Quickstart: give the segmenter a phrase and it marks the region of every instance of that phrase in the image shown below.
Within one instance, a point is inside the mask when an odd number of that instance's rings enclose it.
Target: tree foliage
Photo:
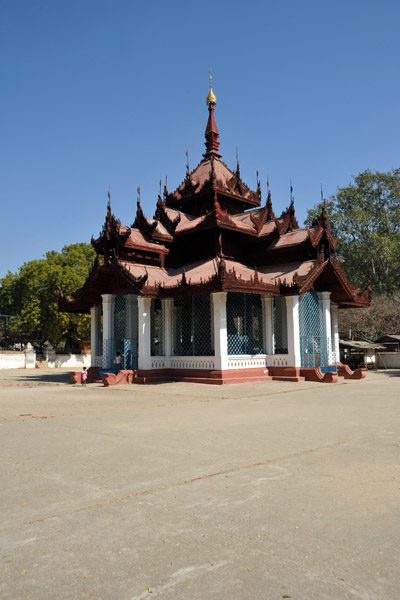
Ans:
[[[326,206],[329,223],[333,234],[338,237],[338,254],[347,275],[352,283],[365,287],[370,276],[372,289],[376,294],[391,295],[400,289],[400,169],[395,169],[386,173],[368,170],[356,176],[350,185],[338,189],[336,195],[332,196]],[[308,211],[306,223],[309,226],[320,213],[322,207],[320,203]]]
[[[62,313],[58,311],[57,302],[57,288],[60,276],[62,283],[63,291],[68,295],[83,285],[94,259],[95,253],[91,245],[83,243],[78,243],[64,247],[60,253],[53,251],[48,252],[43,259],[30,261],[22,266],[17,273],[8,272],[6,276],[0,280],[0,312],[16,316],[10,321],[9,334],[13,340],[34,340],[40,343],[48,341],[55,346],[59,345],[61,341],[80,340],[86,340],[90,338],[90,319],[88,315]]]
[[[370,307],[362,309],[348,309],[339,311],[340,319],[340,336],[343,338],[350,338],[369,341],[374,340],[383,335],[399,334],[400,330],[400,293],[396,293],[390,297],[384,296],[374,296]]]

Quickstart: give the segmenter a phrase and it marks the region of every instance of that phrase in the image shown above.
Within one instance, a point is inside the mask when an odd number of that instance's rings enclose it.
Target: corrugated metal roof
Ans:
[[[354,348],[363,350],[368,349],[372,349],[381,350],[385,349],[385,346],[375,343],[368,342],[364,341],[355,341],[341,340],[340,339],[339,344],[344,347]]]
[[[386,335],[380,336],[377,340],[377,342],[383,342],[387,341],[400,342],[400,335],[394,334],[388,334]]]

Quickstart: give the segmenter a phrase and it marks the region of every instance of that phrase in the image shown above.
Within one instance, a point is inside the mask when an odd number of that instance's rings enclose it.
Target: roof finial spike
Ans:
[[[137,204],[139,208],[140,205],[140,196],[141,192],[140,187],[140,183],[137,189],[137,195],[138,193],[137,200]]]
[[[187,145],[186,154],[186,176],[188,179],[190,175],[189,162],[189,156],[188,147]]]
[[[321,182],[321,203],[324,210],[326,209],[326,199],[324,198],[323,191],[323,187]]]
[[[218,104],[217,103],[217,100],[212,88],[212,77],[211,68],[210,71],[210,76],[209,74],[210,81],[210,85],[209,92],[206,99],[207,106],[214,105]]]
[[[239,160],[238,147],[236,147],[236,174],[239,179],[240,177],[240,171]]]
[[[271,220],[271,219],[275,218],[274,211],[273,213],[271,194],[269,179],[269,174],[267,177],[267,192],[268,190],[267,197],[266,205],[267,209],[267,220]]]
[[[168,194],[167,183],[167,173],[165,176],[164,194],[164,198],[166,198]]]
[[[111,193],[110,186],[109,184],[108,197],[107,208],[107,212],[111,213]]]
[[[162,191],[162,176],[160,176],[159,187],[159,196],[161,199]]]
[[[292,207],[294,203],[293,188],[292,184],[292,180],[290,177],[290,203]]]

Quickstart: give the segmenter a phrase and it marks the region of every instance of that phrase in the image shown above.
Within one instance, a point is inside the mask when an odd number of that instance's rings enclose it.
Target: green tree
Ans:
[[[23,341],[27,339],[34,339],[41,343],[49,340],[55,347],[63,340],[73,339],[82,340],[90,338],[90,319],[88,315],[62,313],[58,311],[57,302],[57,288],[60,277],[62,283],[63,291],[68,295],[83,285],[95,256],[92,246],[83,243],[79,243],[63,247],[61,253],[53,251],[46,253],[45,258],[40,260],[34,260],[24,264],[17,273],[8,272],[6,276],[0,280],[0,312],[15,315],[10,324],[9,332],[11,337]]]
[[[355,284],[366,285],[370,274],[373,291],[379,294],[390,295],[399,290],[400,286],[400,169],[395,169],[386,173],[367,170],[354,178],[354,183],[338,189],[336,194],[330,198],[326,207],[330,226],[333,234],[338,237],[338,255],[349,278]],[[306,225],[310,225],[322,210],[321,202],[308,211]]]

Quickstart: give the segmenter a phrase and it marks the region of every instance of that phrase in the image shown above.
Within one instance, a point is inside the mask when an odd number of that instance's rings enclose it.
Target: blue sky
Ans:
[[[400,112],[399,39],[400,4],[397,0],[273,1],[221,1],[207,2],[111,0],[0,0],[0,123],[1,205],[0,276],[45,253],[75,242],[89,242],[92,235],[97,236],[104,222],[109,184],[113,212],[125,224],[131,225],[136,211],[136,188],[140,185],[144,214],[153,217],[160,179],[168,175],[168,189],[176,188],[185,176],[185,152],[188,145],[191,169],[201,160],[207,116],[208,69],[213,70],[213,86],[218,102],[215,114],[224,162],[234,168],[237,146],[243,180],[254,189],[259,169],[264,195],[268,173],[275,212],[279,213],[289,205],[289,182],[292,177],[297,218],[303,223],[307,208],[319,201],[321,182],[326,197],[351,181],[352,176],[366,169],[386,171],[400,166],[399,119]]]

